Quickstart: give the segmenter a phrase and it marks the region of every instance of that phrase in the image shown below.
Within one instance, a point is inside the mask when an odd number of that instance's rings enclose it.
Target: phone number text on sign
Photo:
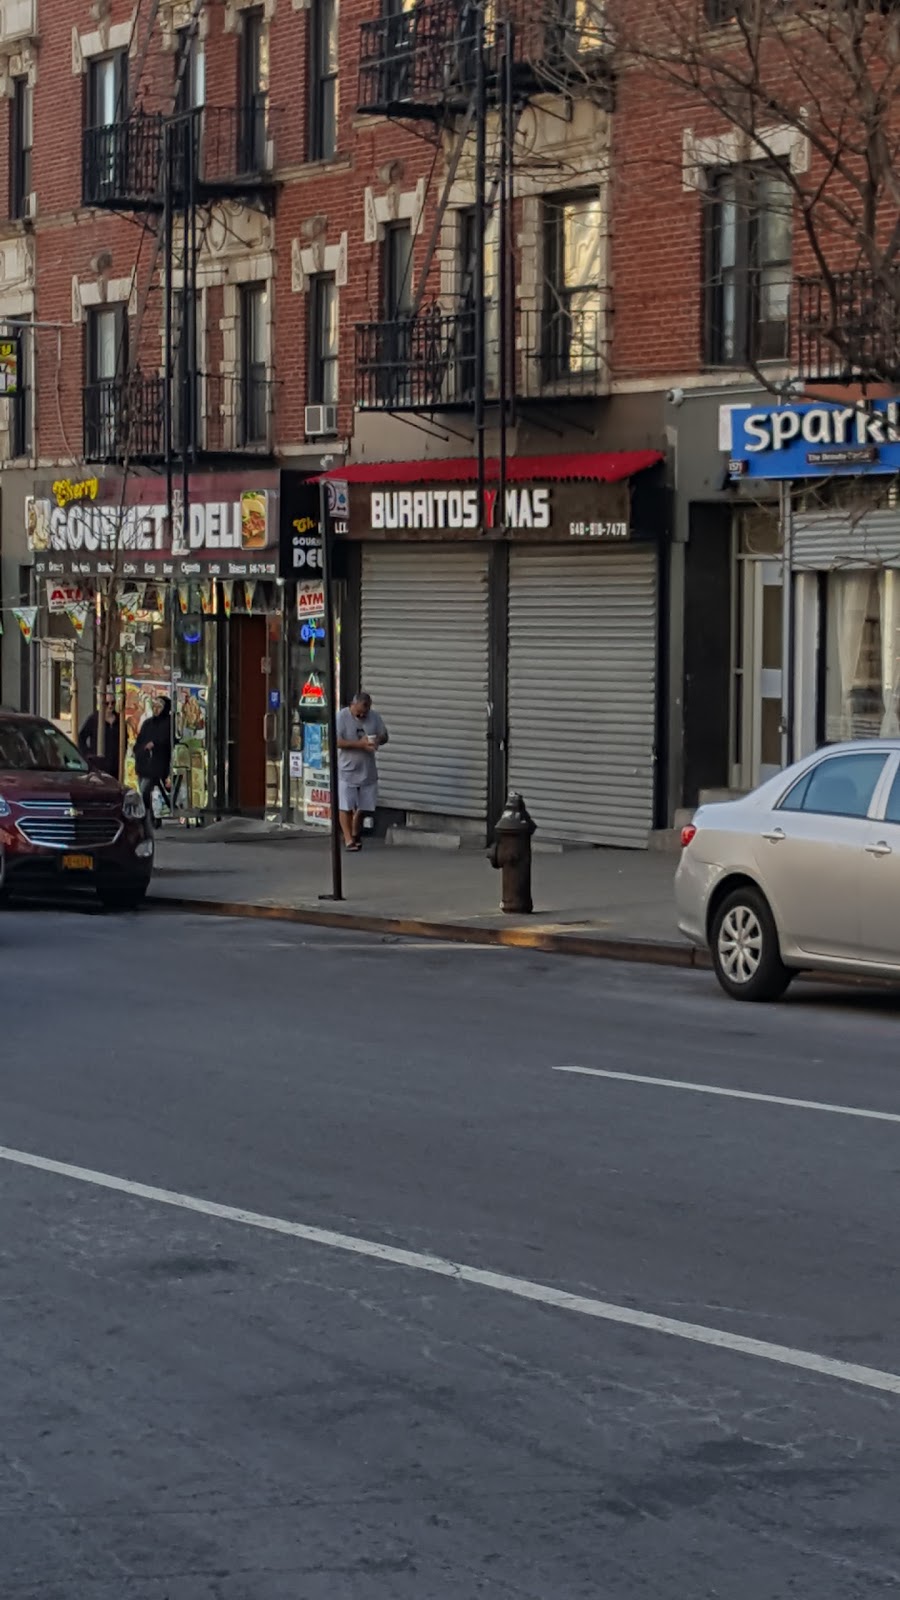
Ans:
[[[600,521],[598,522],[570,522],[569,527],[570,537],[577,538],[606,539],[610,540],[629,539],[629,525],[625,522]]]

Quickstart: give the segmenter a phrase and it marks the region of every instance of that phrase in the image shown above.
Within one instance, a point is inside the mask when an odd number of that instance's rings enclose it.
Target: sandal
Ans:
[[[354,840],[349,843],[345,847],[348,852],[357,852],[361,851],[361,845],[358,841]]]

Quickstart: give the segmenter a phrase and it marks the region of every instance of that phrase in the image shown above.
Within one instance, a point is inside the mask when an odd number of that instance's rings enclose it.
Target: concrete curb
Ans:
[[[146,902],[147,909],[187,911],[195,914],[276,921],[348,931],[355,931],[439,940],[474,946],[512,948],[537,952],[683,968],[710,968],[708,953],[678,942],[532,931],[526,927],[495,928],[464,924],[266,904],[151,895]]]

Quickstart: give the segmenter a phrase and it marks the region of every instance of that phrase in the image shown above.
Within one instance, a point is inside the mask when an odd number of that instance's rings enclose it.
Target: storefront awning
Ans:
[[[593,452],[531,456],[510,456],[506,463],[506,482],[591,481],[605,483],[621,482],[661,462],[664,458],[660,451],[646,449],[620,452]],[[353,463],[331,469],[319,477],[348,483],[379,484],[476,482],[478,475],[478,465],[475,457],[406,461],[377,461]],[[485,461],[486,480],[490,483],[499,482],[500,466],[496,457]]]

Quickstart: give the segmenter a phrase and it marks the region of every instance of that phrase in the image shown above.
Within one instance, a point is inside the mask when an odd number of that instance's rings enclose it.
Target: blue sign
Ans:
[[[304,622],[300,629],[300,638],[305,643],[313,641],[324,641],[325,637],[325,628],[323,624],[312,622]]]
[[[303,730],[303,754],[304,764],[309,767],[321,770],[324,765],[323,742],[324,729],[322,724],[306,723]]]
[[[729,473],[732,478],[787,479],[860,474],[890,474],[900,471],[900,401],[878,399],[849,405],[832,402],[812,402],[778,406],[730,407],[731,425]]]
[[[276,689],[271,689],[268,697],[270,710],[276,711],[280,708],[281,702],[281,696],[280,691]]]

